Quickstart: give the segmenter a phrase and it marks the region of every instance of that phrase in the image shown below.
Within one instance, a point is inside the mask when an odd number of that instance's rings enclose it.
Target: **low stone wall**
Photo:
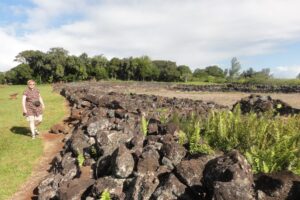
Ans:
[[[174,90],[187,91],[198,91],[219,92],[238,92],[259,93],[300,93],[300,85],[296,85],[292,86],[284,85],[278,86],[274,85],[270,85],[250,84],[227,84],[207,85],[184,85],[180,84],[173,87]]]

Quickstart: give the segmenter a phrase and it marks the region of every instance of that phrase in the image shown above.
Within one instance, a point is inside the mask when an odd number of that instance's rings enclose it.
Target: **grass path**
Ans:
[[[0,199],[6,199],[16,192],[21,185],[26,181],[43,152],[43,147],[41,139],[32,140],[30,134],[28,127],[28,123],[22,115],[21,96],[26,87],[26,86],[0,86],[0,162]],[[57,93],[53,93],[50,85],[41,85],[37,86],[40,91],[45,103],[46,109],[44,113],[44,121],[39,128],[43,132],[49,130],[52,125],[62,120],[66,112],[64,98]],[[9,99],[9,94],[18,93],[18,98],[14,100]]]

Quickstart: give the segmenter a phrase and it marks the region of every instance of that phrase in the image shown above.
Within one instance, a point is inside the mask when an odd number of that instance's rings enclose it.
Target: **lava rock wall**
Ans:
[[[291,199],[299,196],[299,177],[292,175],[286,182],[284,192],[275,184],[275,188],[265,187],[266,181],[275,179],[267,175],[255,179],[251,171],[251,168],[246,159],[237,151],[232,151],[226,154],[221,153],[213,155],[190,154],[186,146],[179,145],[178,140],[179,127],[173,123],[164,123],[165,118],[169,118],[175,115],[183,116],[192,112],[206,116],[211,109],[229,109],[220,105],[187,99],[168,98],[156,96],[117,93],[110,90],[106,86],[100,85],[91,86],[86,84],[69,84],[61,87],[61,93],[69,101],[71,109],[70,116],[63,126],[53,126],[53,132],[65,135],[65,144],[61,152],[53,159],[52,166],[47,177],[41,181],[37,188],[37,198],[41,200],[53,199],[68,200],[83,199],[94,200],[99,199],[104,190],[110,193],[112,199],[133,200],[205,199],[262,199],[266,198],[273,199],[274,194],[281,198],[282,194]],[[141,125],[143,116],[148,120],[147,135],[143,133]]]

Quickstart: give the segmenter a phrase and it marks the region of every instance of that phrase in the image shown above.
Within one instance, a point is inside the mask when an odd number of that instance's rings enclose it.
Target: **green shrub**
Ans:
[[[186,133],[191,153],[199,152],[204,153],[211,153],[212,149],[227,152],[233,149],[236,149],[246,156],[247,159],[252,166],[254,172],[266,172],[266,173],[284,170],[290,170],[297,174],[300,174],[300,115],[282,117],[276,116],[271,112],[259,115],[252,113],[242,115],[238,105],[233,112],[229,111],[221,111],[217,112],[213,111],[206,117],[197,117],[193,114],[180,120],[180,127]]]

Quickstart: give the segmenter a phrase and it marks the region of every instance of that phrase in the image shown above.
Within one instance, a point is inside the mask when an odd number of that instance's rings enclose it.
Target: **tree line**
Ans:
[[[51,48],[48,52],[44,52],[37,50],[28,50],[20,52],[14,59],[20,64],[6,72],[0,73],[0,83],[23,84],[29,79],[33,79],[40,83],[50,83],[62,81],[67,82],[97,79],[95,80],[110,79],[146,81],[182,82],[192,81],[215,82],[224,82],[242,78],[248,79],[259,78],[263,79],[271,77],[269,68],[261,71],[257,72],[251,68],[241,73],[241,66],[236,57],[232,59],[230,68],[224,70],[218,66],[209,66],[203,69],[197,68],[193,73],[188,65],[181,65],[177,66],[176,62],[165,60],[152,60],[147,56],[123,58],[121,59],[115,57],[109,60],[105,56],[100,55],[89,57],[85,52],[78,56],[73,55],[69,55],[68,51],[62,48]]]

